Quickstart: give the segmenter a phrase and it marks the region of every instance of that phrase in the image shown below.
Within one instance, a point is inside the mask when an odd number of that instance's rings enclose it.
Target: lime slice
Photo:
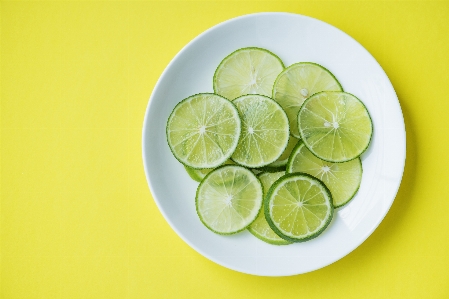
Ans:
[[[271,96],[273,84],[277,76],[284,68],[282,61],[276,55],[265,49],[250,47],[237,50],[224,58],[217,68],[214,75],[213,82],[214,92],[232,100],[242,95],[251,94],[259,94],[267,96]]]
[[[248,231],[261,240],[271,244],[278,245],[286,245],[292,243],[285,240],[278,236],[270,227],[265,218],[263,206],[255,221],[248,227]],[[262,184],[263,188],[263,193],[266,194],[271,186],[274,182],[285,174],[283,170],[282,172],[270,173],[263,173],[258,176]]]
[[[298,125],[301,137],[306,147],[316,156],[324,160],[331,162],[344,162],[354,159],[362,154],[367,148],[370,142],[373,131],[373,127],[369,113],[363,103],[353,95],[345,92],[331,92],[327,91],[313,95],[305,101],[298,114]]]
[[[213,168],[223,164],[232,154],[237,146],[241,130],[241,122],[239,116],[238,111],[232,102],[218,95],[205,93],[194,95],[185,99],[176,105],[168,120],[166,130],[168,144],[174,156],[182,163],[190,167],[198,169]]]
[[[262,204],[263,193],[262,186],[258,178],[249,170],[243,167],[234,165],[227,165],[218,168],[208,174],[203,180],[198,187],[196,195],[196,209],[200,219],[206,227],[218,234],[232,234],[240,231],[248,227],[256,218],[261,208]]]
[[[213,168],[199,169],[195,169],[188,166],[184,165],[184,167],[186,170],[186,171],[192,179],[198,182],[201,182],[207,174],[213,170],[215,169]],[[233,160],[228,160],[223,164],[235,164],[231,161]]]
[[[213,168],[209,169],[210,168],[202,169],[195,169],[188,166],[184,165],[184,167],[189,176],[194,180],[198,182],[201,182],[204,177],[210,172],[214,169]]]
[[[318,92],[325,91],[341,91],[343,90],[340,84],[332,73],[325,68],[317,64],[309,62],[300,62],[292,65],[285,69],[277,78],[274,84],[273,93],[272,97],[278,102],[279,102],[286,112],[289,118],[290,124],[291,134],[297,138],[300,138],[297,125],[297,121],[298,111],[306,98]]]
[[[297,144],[299,140],[295,137],[290,137],[286,148],[279,158],[274,162],[268,165],[267,167],[272,167],[274,168],[279,167],[286,166],[291,153]]]
[[[247,95],[238,98],[233,101],[237,108],[241,116],[242,124],[242,136],[235,151],[232,155],[232,160],[238,164],[252,168],[257,168],[267,165],[276,161],[286,148],[289,138],[289,129],[288,118],[280,105],[270,98],[259,95]]]
[[[309,240],[316,237],[323,232],[330,222],[333,216],[332,196],[326,186],[319,180],[307,174],[299,173],[292,173],[282,177],[273,184],[264,200],[264,210],[266,219],[271,228],[280,236],[284,239],[293,242],[301,242]]]
[[[360,186],[362,175],[362,164],[360,158],[357,158],[347,162],[339,163],[333,163],[322,160],[314,156],[305,146],[301,141],[293,151],[287,166],[287,173],[298,172],[307,173],[321,180],[329,189],[332,195],[334,208],[340,207],[348,203],[353,198]]]

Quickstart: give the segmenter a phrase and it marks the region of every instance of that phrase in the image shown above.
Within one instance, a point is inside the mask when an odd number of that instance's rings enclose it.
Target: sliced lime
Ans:
[[[280,105],[270,98],[259,95],[246,95],[238,98],[233,101],[237,108],[241,116],[242,124],[242,136],[235,151],[232,155],[232,160],[238,164],[252,168],[262,167],[276,161],[286,148],[289,138],[289,129],[288,118]]]
[[[232,100],[242,95],[251,94],[259,94],[267,96],[271,96],[273,84],[277,76],[284,68],[282,61],[276,55],[265,49],[251,47],[239,49],[224,58],[217,68],[214,75],[213,82],[214,92]]]
[[[279,179],[273,184],[264,200],[264,210],[267,221],[271,228],[280,236],[284,239],[293,242],[301,242],[309,240],[316,237],[323,232],[330,222],[333,216],[332,196],[326,186],[319,180],[307,174],[299,173],[292,173],[284,176]]]
[[[373,127],[369,113],[363,103],[353,95],[345,92],[332,92],[326,91],[315,94],[305,101],[298,114],[298,125],[301,137],[306,147],[316,156],[324,160],[331,162],[345,162],[356,158],[362,154],[367,148],[370,142],[373,131]]]
[[[341,91],[343,90],[340,84],[332,73],[328,70],[320,65],[309,62],[300,62],[292,65],[285,69],[277,78],[274,84],[273,91],[273,98],[280,103],[288,115],[290,123],[291,134],[297,138],[300,138],[297,125],[297,120],[298,112],[305,99],[318,92],[325,91]]]
[[[286,148],[279,158],[274,162],[268,165],[267,167],[277,168],[278,167],[286,166],[291,153],[292,153],[292,151],[298,143],[299,139],[296,138],[291,136],[289,140]]]
[[[248,227],[256,218],[262,205],[263,192],[261,183],[257,177],[249,170],[243,167],[234,165],[227,165],[218,168],[209,173],[203,180],[198,187],[196,195],[196,209],[200,219],[206,227],[218,234],[232,234],[240,231]]]
[[[204,177],[210,172],[214,169],[213,168],[209,169],[210,168],[202,169],[195,169],[188,166],[184,165],[184,167],[189,176],[194,180],[198,182],[201,182]]]
[[[241,130],[241,123],[238,111],[234,104],[228,100],[220,96],[213,94],[197,94],[185,99],[176,105],[168,120],[166,129],[167,139],[170,148],[175,157],[182,163],[190,167],[198,169],[213,168],[223,164],[232,154],[237,146]]]
[[[215,169],[213,168],[199,169],[195,169],[188,166],[184,165],[184,167],[186,170],[186,171],[192,179],[198,182],[201,182],[207,174],[213,170]],[[224,164],[235,164],[232,160],[228,159]]]
[[[305,146],[301,141],[293,151],[291,156],[287,165],[287,173],[300,172],[307,173],[321,180],[329,189],[332,195],[334,208],[338,208],[346,204],[353,198],[360,186],[362,175],[362,164],[360,158],[357,158],[347,162],[339,163],[333,163],[322,160],[313,155]]]
[[[278,236],[270,227],[265,218],[263,206],[255,221],[248,227],[248,231],[249,231],[255,236],[265,242],[276,245],[286,245],[292,243],[285,240]],[[282,172],[270,173],[263,173],[258,176],[262,184],[263,188],[264,195],[266,195],[269,189],[274,182],[285,174],[283,170]]]

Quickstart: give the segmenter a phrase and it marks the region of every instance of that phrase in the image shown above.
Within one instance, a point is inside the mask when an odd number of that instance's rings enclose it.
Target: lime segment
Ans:
[[[214,73],[213,85],[215,93],[223,96],[228,99],[232,100],[242,95],[251,94],[259,94],[267,96],[271,96],[273,84],[277,76],[284,68],[282,61],[274,54],[267,50],[253,47],[238,49],[224,58]]]
[[[234,165],[228,165],[218,168],[208,174],[203,180],[198,187],[196,195],[196,209],[200,219],[206,227],[218,234],[232,234],[240,231],[248,227],[256,218],[262,205],[263,192],[261,183],[257,177],[249,170],[243,167]]]
[[[316,237],[323,232],[330,222],[333,216],[332,196],[326,186],[319,180],[309,175],[301,173],[292,173],[282,177],[273,184],[264,200],[264,208],[265,216],[269,225],[280,237],[291,242],[301,242],[309,240]]]
[[[251,233],[258,238],[270,244],[279,245],[286,245],[291,243],[283,239],[276,234],[270,227],[265,218],[263,206],[256,219],[248,228]],[[258,176],[262,184],[263,188],[264,195],[266,195],[269,189],[274,182],[285,174],[283,170],[282,172],[270,173],[263,173]]]
[[[241,121],[236,107],[228,100],[220,96],[213,94],[197,94],[186,99],[177,104],[170,116],[167,123],[166,133],[169,146],[175,157],[182,163],[190,167],[198,169],[213,168],[223,164],[232,154],[237,146],[241,130]]]
[[[278,103],[267,97],[259,95],[248,95],[237,98],[233,101],[240,113],[242,121],[242,136],[235,151],[232,156],[232,160],[238,164],[252,168],[256,168],[265,166],[277,160],[284,151],[287,145],[289,138],[289,128],[288,119],[285,113]]]
[[[339,163],[333,163],[322,160],[314,156],[305,146],[301,141],[293,151],[287,166],[287,173],[298,172],[307,173],[321,180],[329,189],[332,195],[334,208],[338,208],[346,204],[353,198],[360,186],[362,175],[362,164],[360,158],[357,158],[347,162]]]
[[[343,90],[340,84],[332,73],[325,68],[317,64],[309,62],[300,62],[292,65],[285,69],[277,78],[274,84],[273,93],[273,97],[284,109],[289,117],[291,134],[297,138],[300,138],[297,125],[297,120],[298,112],[305,99],[318,92],[325,91],[341,91]]]
[[[298,114],[298,125],[301,137],[306,147],[316,156],[324,160],[331,162],[345,162],[356,158],[362,154],[367,148],[370,142],[373,131],[373,128],[370,116],[365,106],[361,101],[351,94],[343,92],[330,92],[326,91],[313,95],[305,101]]]

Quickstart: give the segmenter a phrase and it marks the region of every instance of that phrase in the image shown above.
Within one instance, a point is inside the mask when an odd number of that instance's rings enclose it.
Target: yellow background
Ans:
[[[1,1],[1,298],[257,298],[417,298],[449,298],[449,161],[447,153],[449,146],[449,2],[300,1],[296,2],[84,2],[25,2]],[[341,29],[356,39],[377,59],[388,75],[398,95],[404,114],[407,133],[407,160],[402,184],[391,210],[376,231],[356,250],[336,263],[308,274],[282,278],[256,277],[228,270],[204,258],[180,239],[169,226],[155,205],[146,183],[141,158],[141,129],[148,99],[159,76],[176,53],[195,36],[214,25],[230,18],[259,11],[287,11],[318,18]]]

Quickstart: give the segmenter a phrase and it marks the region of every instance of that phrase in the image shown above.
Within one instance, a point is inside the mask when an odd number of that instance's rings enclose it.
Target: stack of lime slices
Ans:
[[[190,177],[200,183],[197,189],[195,202],[197,214],[202,223],[213,232],[224,235],[233,234],[246,229],[261,240],[274,245],[286,245],[296,242],[303,242],[315,238],[327,228],[333,217],[335,209],[346,205],[356,194],[362,179],[362,161],[360,157],[370,144],[373,131],[372,121],[364,104],[354,95],[344,92],[342,86],[331,72],[319,64],[308,62],[295,63],[286,68],[280,58],[266,49],[251,47],[236,50],[221,61],[213,76],[213,93],[202,93],[190,96],[177,104],[168,119],[166,130],[168,145],[175,158],[183,164]]]

